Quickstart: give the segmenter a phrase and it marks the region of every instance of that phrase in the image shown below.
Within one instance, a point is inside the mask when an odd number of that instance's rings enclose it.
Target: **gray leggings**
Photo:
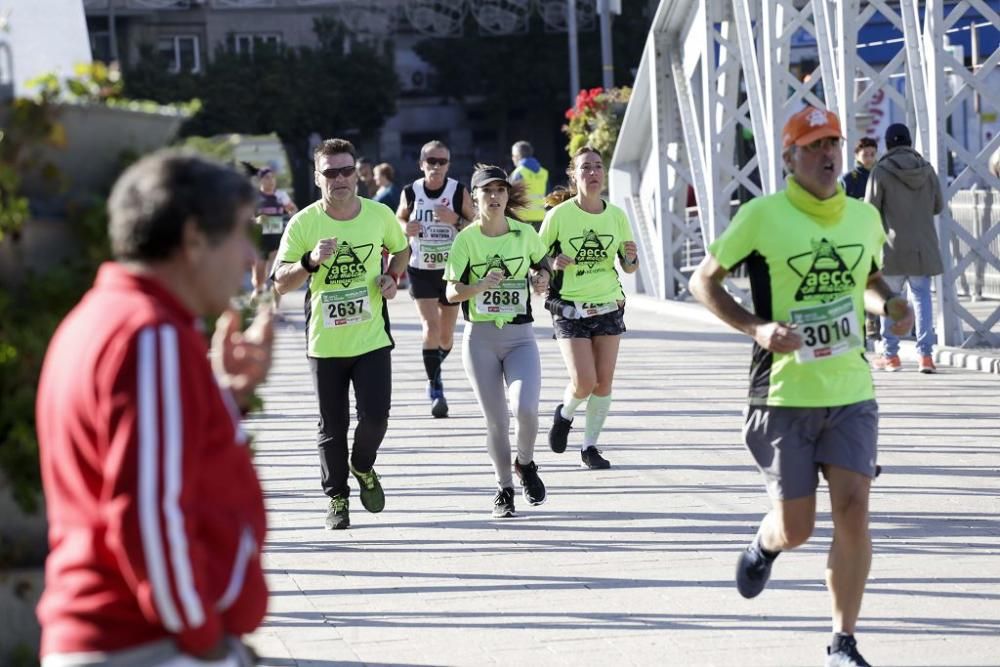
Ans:
[[[533,459],[535,441],[538,429],[538,410],[540,393],[541,373],[539,354],[531,324],[508,324],[499,329],[493,323],[466,323],[462,345],[464,367],[487,423],[487,447],[493,464],[498,485],[504,488],[513,487],[508,405],[516,420],[517,456],[522,464],[530,463]]]

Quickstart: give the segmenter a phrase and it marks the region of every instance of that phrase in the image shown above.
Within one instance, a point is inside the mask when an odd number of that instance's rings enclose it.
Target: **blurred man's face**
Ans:
[[[251,235],[254,224],[255,203],[248,203],[237,208],[235,221],[230,232],[216,242],[210,242],[193,221],[188,223],[185,235],[185,244],[188,266],[185,272],[196,288],[194,292],[200,301],[197,306],[200,315],[219,314],[229,307],[230,300],[241,291],[244,276],[256,260],[256,249]]]

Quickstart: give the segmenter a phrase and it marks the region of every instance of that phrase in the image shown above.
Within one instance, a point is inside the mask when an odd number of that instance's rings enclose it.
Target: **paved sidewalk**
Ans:
[[[394,407],[377,468],[387,492],[386,510],[379,515],[366,514],[355,494],[350,531],[323,531],[326,502],[319,489],[314,396],[303,349],[301,292],[283,299],[287,319],[278,338],[276,364],[263,394],[267,410],[250,420],[269,509],[270,530],[265,563],[273,593],[267,624],[251,638],[267,665],[726,665],[822,665],[829,634],[829,603],[823,578],[830,533],[828,502],[821,495],[819,524],[811,543],[778,559],[770,587],[755,601],[741,599],[732,582],[735,560],[768,507],[763,485],[738,441],[749,354],[749,341],[704,317],[697,306],[659,313],[630,308],[616,378],[615,401],[600,445],[614,466],[608,471],[582,470],[576,447],[582,434],[582,413],[565,455],[549,451],[545,434],[567,378],[545,314],[536,326],[544,377],[536,461],[550,494],[547,504],[532,509],[517,495],[518,519],[491,520],[494,481],[484,442],[484,425],[461,367],[460,345],[445,364],[445,382],[452,418],[433,420],[424,393],[419,325],[413,305],[402,293],[390,306],[394,336]],[[1000,383],[996,375],[948,368],[930,377],[909,370],[877,376],[882,416],[880,462],[885,470],[873,489],[872,520],[876,554],[858,636],[862,652],[875,665],[1000,665]]]

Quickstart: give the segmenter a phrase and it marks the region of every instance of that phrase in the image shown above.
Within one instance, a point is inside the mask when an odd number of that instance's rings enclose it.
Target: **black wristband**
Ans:
[[[311,263],[310,258],[311,252],[305,252],[300,259],[300,265],[310,274],[318,272],[320,267],[319,265],[313,266]]]

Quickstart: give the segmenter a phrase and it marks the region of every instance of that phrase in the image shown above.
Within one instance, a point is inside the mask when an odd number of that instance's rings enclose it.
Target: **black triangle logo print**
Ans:
[[[524,257],[510,257],[504,258],[499,255],[493,255],[484,262],[472,265],[471,270],[474,277],[479,278],[483,277],[492,270],[497,269],[501,270],[505,278],[509,278],[517,274],[520,270],[524,262]]]
[[[812,241],[812,260],[809,268],[804,275],[795,296],[795,301],[816,300],[827,301],[853,289],[856,283],[849,268],[834,245],[823,237],[818,241]],[[794,268],[793,261],[803,256],[789,259],[789,264]]]
[[[601,243],[597,235],[593,230],[589,230],[586,234],[583,242],[581,245],[581,249],[604,249],[604,247]]]
[[[339,242],[337,251],[331,261],[325,280],[325,284],[338,284],[344,287],[348,287],[359,278],[363,278],[366,274],[365,261],[372,255],[373,243],[354,247],[349,242]]]
[[[576,252],[574,259],[577,264],[594,264],[607,259],[607,247],[613,240],[613,235],[599,235],[593,230],[586,230],[582,237],[570,238],[570,245]]]
[[[504,276],[509,276],[510,274],[505,262],[499,255],[493,256],[495,257],[490,258],[485,267],[485,272],[488,273],[492,270],[499,269],[504,272]]]

